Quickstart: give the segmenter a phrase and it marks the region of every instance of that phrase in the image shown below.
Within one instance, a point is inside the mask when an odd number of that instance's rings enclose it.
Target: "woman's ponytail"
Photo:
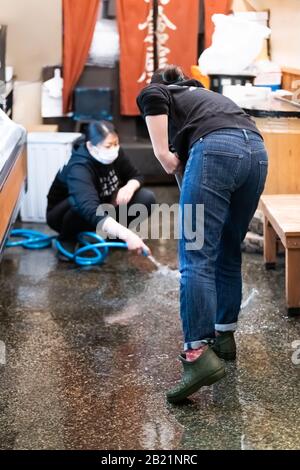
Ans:
[[[151,83],[160,83],[168,85],[169,84],[174,84],[178,82],[182,81],[188,78],[184,74],[182,70],[179,66],[173,65],[168,65],[162,68],[161,68],[154,72],[153,77],[152,75]]]

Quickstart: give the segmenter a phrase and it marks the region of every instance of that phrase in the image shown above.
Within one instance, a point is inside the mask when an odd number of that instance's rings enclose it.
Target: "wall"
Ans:
[[[18,80],[25,81],[35,81],[40,79],[41,74],[41,70],[44,65],[52,65],[61,62],[62,52],[62,11],[61,0],[0,0],[0,24],[8,24],[7,57],[7,65],[13,65]]]
[[[13,66],[16,77],[14,100],[14,112],[13,117],[15,121],[27,127],[42,122],[40,110],[41,104],[41,73],[43,65],[53,65],[62,62],[62,0],[0,0],[0,24],[8,24],[7,53],[6,63]]]
[[[249,0],[246,2],[243,0],[234,0],[233,5],[234,11],[243,11],[249,8],[250,3],[259,10],[267,9],[271,9],[271,24],[272,34],[271,39],[272,59],[282,66],[300,68],[300,0]]]

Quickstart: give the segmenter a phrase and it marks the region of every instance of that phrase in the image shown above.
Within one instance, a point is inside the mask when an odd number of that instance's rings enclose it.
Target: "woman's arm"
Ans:
[[[132,192],[133,195],[139,188],[140,190],[141,185],[140,181],[136,179],[130,179],[126,185]]]
[[[83,219],[87,221],[91,225],[96,227],[100,219],[97,215],[96,216],[98,207],[101,203],[92,172],[85,164],[77,163],[70,165],[67,177],[67,183],[69,196],[69,200],[72,206],[75,207]]]
[[[175,174],[179,171],[181,167],[181,163],[179,159],[173,153],[169,151],[168,126],[168,115],[164,114],[160,115],[150,115],[146,116],[146,122],[155,155],[167,173],[171,174]]]
[[[142,175],[138,170],[132,163],[122,148],[120,148],[119,156],[116,162],[116,167],[117,173],[121,181],[121,187],[119,191],[115,202],[117,205],[126,204],[130,201],[136,191],[142,186],[144,179]]]
[[[115,201],[116,205],[128,204],[137,190],[140,189],[141,185],[140,181],[139,181],[135,179],[132,179],[128,181],[126,185],[120,188],[117,194],[116,199]]]
[[[97,229],[97,233],[102,230],[110,236],[116,238],[123,240],[126,242],[130,251],[135,251],[139,254],[151,255],[151,251],[150,250],[140,237],[133,232],[116,221],[112,217],[108,216],[102,224],[101,222]]]
[[[121,181],[121,184],[124,185],[128,183],[129,181],[134,180],[139,181],[141,186],[143,184],[144,178],[140,171],[134,165],[121,146],[119,153],[118,159],[116,161],[115,166],[118,175]]]

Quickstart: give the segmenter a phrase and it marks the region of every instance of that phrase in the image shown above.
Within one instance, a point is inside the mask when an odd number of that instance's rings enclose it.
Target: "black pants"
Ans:
[[[47,210],[47,223],[52,229],[59,233],[59,238],[62,240],[74,240],[80,232],[89,231],[94,232],[97,228],[84,220],[81,216],[70,204],[68,199],[65,199],[55,206]],[[155,197],[153,192],[144,188],[140,188],[134,195],[127,206],[128,211],[133,204],[143,204],[147,209],[148,218],[151,214],[151,205],[156,203]],[[128,225],[133,221],[134,217],[128,216]],[[117,222],[119,219],[119,212],[117,206],[116,211]]]

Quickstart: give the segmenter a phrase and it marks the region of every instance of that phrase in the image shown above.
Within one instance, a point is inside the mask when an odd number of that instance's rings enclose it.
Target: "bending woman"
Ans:
[[[86,141],[75,144],[71,158],[61,171],[57,174],[48,194],[47,222],[50,227],[59,233],[59,240],[67,250],[73,252],[76,246],[78,233],[85,231],[94,231],[98,228],[106,232],[109,236],[123,240],[128,243],[128,248],[139,253],[143,251],[149,252],[149,250],[140,238],[133,232],[126,227],[134,221],[133,217],[127,217],[127,226],[121,225],[118,221],[121,213],[120,206],[126,206],[127,212],[133,204],[144,204],[146,217],[151,215],[151,205],[155,203],[155,198],[152,192],[142,187],[143,177],[132,164],[119,145],[119,138],[111,122],[100,121],[89,125]],[[111,204],[115,209],[115,218],[105,213],[97,216],[97,211],[101,204]]]
[[[184,336],[184,353],[180,356],[184,370],[182,381],[173,389],[168,392],[167,397],[170,402],[179,402],[203,386],[212,384],[223,377],[225,373],[223,365],[219,358],[234,359],[236,355],[236,346],[234,338],[241,303],[242,287],[241,264],[241,245],[258,204],[267,177],[267,155],[262,137],[250,117],[228,98],[205,89],[199,81],[187,79],[179,67],[169,66],[154,73],[151,84],[142,90],[137,100],[141,112],[145,118],[155,154],[167,173],[176,174],[185,166],[180,199],[181,215],[181,227],[189,226],[192,233],[196,227],[196,237],[201,238],[200,231],[204,233],[203,247],[191,249],[189,234],[183,228],[179,245],[179,265],[181,274],[180,297],[180,311]],[[196,219],[196,205],[204,205],[204,223]],[[188,207],[192,207],[193,211],[190,221]],[[176,154],[169,152],[170,146],[175,149]]]

